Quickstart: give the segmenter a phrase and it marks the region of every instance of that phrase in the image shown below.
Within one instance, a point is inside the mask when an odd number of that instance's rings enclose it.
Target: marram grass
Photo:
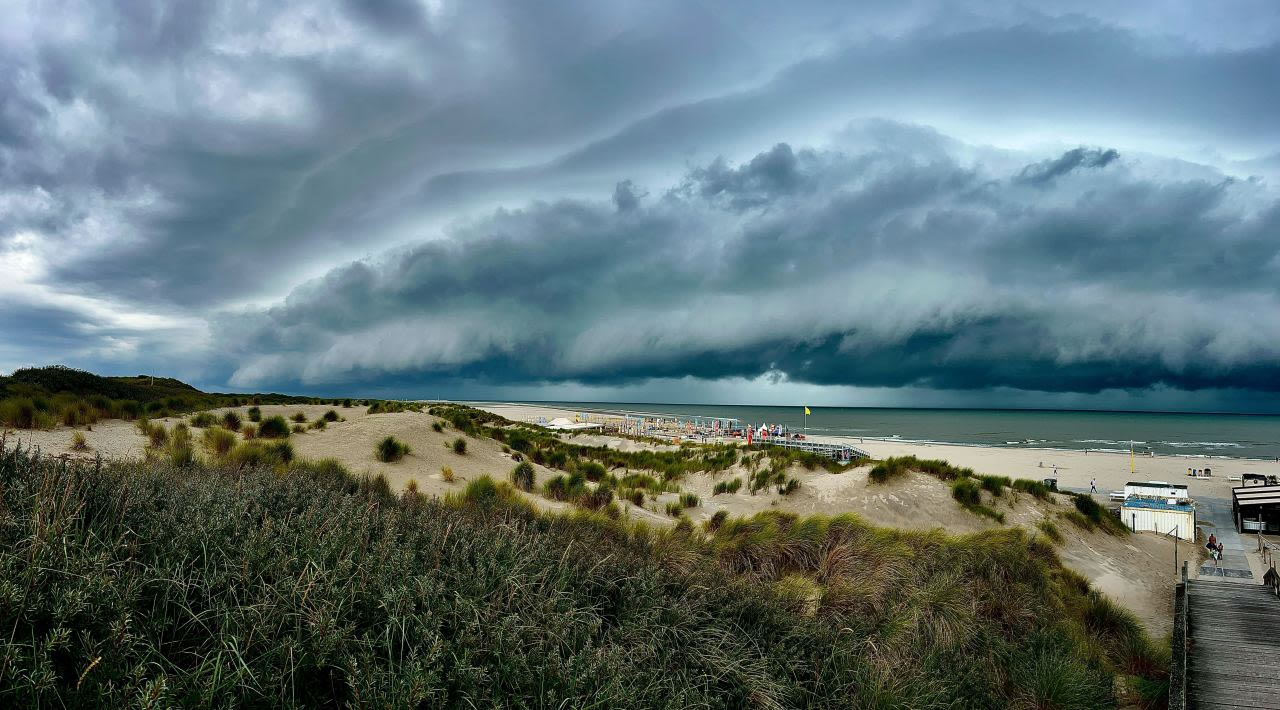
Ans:
[[[1018,707],[1094,708],[1112,706],[1116,673],[1137,675],[1157,689],[1165,663],[1131,618],[1060,565],[1051,547],[1014,530],[961,538],[874,528],[852,516],[800,518],[774,513],[739,520],[719,518],[713,533],[698,533],[685,518],[675,531],[648,528],[584,510],[564,517],[535,513],[511,485],[480,477],[449,501],[392,493],[384,478],[356,478],[331,461],[172,465],[166,456],[139,463],[83,464],[42,458],[0,447],[0,707],[887,708]]]

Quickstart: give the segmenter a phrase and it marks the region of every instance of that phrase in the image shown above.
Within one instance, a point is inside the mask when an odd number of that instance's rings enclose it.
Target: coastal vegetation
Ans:
[[[378,442],[375,448],[375,457],[378,461],[385,462],[393,462],[398,461],[410,452],[410,447],[392,436],[387,436]]]
[[[298,462],[285,442],[253,440],[211,463],[157,456],[138,462],[63,462],[0,446],[0,624],[9,638],[0,661],[0,705],[83,706],[380,706],[873,707],[1112,707],[1119,703],[1159,707],[1169,655],[1146,638],[1135,620],[1061,565],[1051,545],[1016,528],[963,536],[878,529],[852,515],[800,517],[774,511],[739,520],[720,514],[697,529],[682,515],[674,529],[651,528],[587,511],[562,516],[535,512],[511,485],[480,477],[446,500],[393,494],[385,478],[355,477],[333,462]],[[564,475],[566,485],[591,488],[583,473]]]
[[[104,419],[136,420],[141,417],[160,418],[222,407],[242,406],[251,402],[277,404],[311,401],[307,398],[275,394],[241,395],[206,393],[176,379],[147,376],[125,377],[106,377],[62,366],[18,369],[8,376],[0,376],[0,426],[18,429],[50,429],[59,425],[75,427],[93,425]]]

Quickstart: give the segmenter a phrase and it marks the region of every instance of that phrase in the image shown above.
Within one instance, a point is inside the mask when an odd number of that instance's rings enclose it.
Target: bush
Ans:
[[[211,454],[217,457],[225,456],[236,444],[236,435],[231,431],[224,428],[209,428],[204,430],[202,437],[202,442],[206,450]]]
[[[590,461],[579,464],[578,469],[585,477],[588,481],[597,482],[607,474],[605,467],[597,462]]]
[[[968,479],[961,479],[955,481],[952,485],[952,497],[964,507],[970,507],[980,505],[982,501],[981,496],[981,489],[978,483]]]
[[[1038,529],[1047,537],[1055,543],[1060,544],[1064,542],[1064,537],[1061,531],[1057,525],[1051,521],[1046,519],[1042,519],[1036,523]]]
[[[350,399],[344,399],[342,402],[342,406],[345,408],[350,408],[354,405],[352,405],[352,400]]]
[[[283,416],[275,415],[262,419],[257,429],[257,437],[263,439],[286,438],[289,436],[290,430],[288,423]]]
[[[1026,479],[1017,479],[1013,481],[1012,486],[1015,490],[1028,493],[1034,497],[1041,500],[1051,500],[1051,491],[1042,481]]]
[[[325,412],[325,413],[319,421],[325,421],[330,423],[339,421],[340,417],[336,411],[332,409]]]
[[[87,451],[89,448],[84,432],[76,431],[72,433],[70,449],[74,451]]]
[[[515,466],[511,472],[510,476],[512,484],[517,488],[527,492],[532,490],[535,482],[535,471],[532,465],[528,462],[521,462]]]
[[[704,529],[710,532],[714,532],[720,529],[728,518],[728,513],[724,510],[718,510],[713,514],[711,518],[704,522]]]
[[[436,421],[431,424],[431,429],[437,433],[441,433],[444,431],[444,427],[443,423],[439,421]]]
[[[247,410],[247,416],[250,422],[260,422],[262,418],[262,414],[260,408],[254,405]]]
[[[409,447],[392,436],[388,436],[378,442],[375,448],[375,457],[378,461],[385,462],[393,462],[401,460],[406,454],[410,453]]]
[[[222,420],[223,427],[229,431],[236,432],[240,430],[242,423],[240,415],[233,410],[229,410],[224,413]]]
[[[225,458],[228,464],[239,470],[265,468],[282,468],[292,462],[294,455],[292,447],[287,441],[277,441],[271,442],[258,440],[239,443],[229,451]]]
[[[307,422],[307,418],[304,412],[299,411],[292,415],[291,420],[296,423],[303,423]]]
[[[452,451],[458,455],[465,455],[467,450],[467,441],[462,437],[457,437],[452,444]]]
[[[37,410],[34,401],[29,398],[16,397],[0,400],[0,423],[4,426],[21,429],[27,429],[34,428]]]
[[[190,426],[198,428],[206,428],[214,426],[217,422],[213,414],[205,410],[194,415],[190,419]]]
[[[742,487],[742,479],[736,477],[726,481],[721,481],[716,483],[713,488],[713,496],[724,493],[731,494],[735,493]]]
[[[168,441],[169,437],[169,433],[162,424],[148,424],[146,434],[148,437],[150,447],[157,449],[162,448]]]
[[[311,429],[316,430],[326,430],[328,422],[325,418],[319,418],[313,422],[309,425]]]

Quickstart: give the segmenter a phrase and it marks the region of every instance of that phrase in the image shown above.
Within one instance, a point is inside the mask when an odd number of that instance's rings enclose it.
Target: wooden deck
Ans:
[[[1259,708],[1280,710],[1280,599],[1265,585],[1201,579],[1186,582],[1187,625],[1186,690],[1186,708]]]

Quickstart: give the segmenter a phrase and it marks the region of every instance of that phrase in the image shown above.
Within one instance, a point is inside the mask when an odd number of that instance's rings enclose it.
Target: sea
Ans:
[[[1280,415],[985,409],[946,409],[811,407],[806,429],[810,434],[933,443],[1002,447],[1129,452],[1131,445],[1136,452],[1200,457],[1272,460],[1280,458]],[[806,419],[803,406],[690,405],[641,403],[529,402],[573,411],[627,413],[669,417],[692,416],[734,418],[751,425],[783,424],[793,431],[805,431]]]

